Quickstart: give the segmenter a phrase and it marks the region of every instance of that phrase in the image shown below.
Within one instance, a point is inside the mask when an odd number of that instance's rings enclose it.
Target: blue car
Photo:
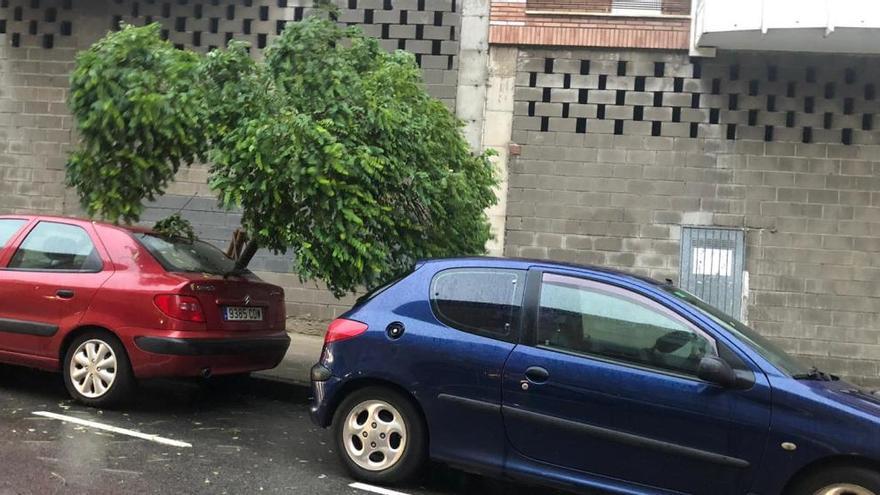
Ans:
[[[414,477],[429,458],[469,471],[583,492],[594,490],[625,494],[707,494],[880,495],[880,397],[790,357],[748,327],[673,285],[605,269],[528,260],[469,258],[422,262],[408,275],[368,294],[330,326],[320,361],[312,368],[313,421],[330,429],[342,462],[356,478],[373,483],[396,484]]]

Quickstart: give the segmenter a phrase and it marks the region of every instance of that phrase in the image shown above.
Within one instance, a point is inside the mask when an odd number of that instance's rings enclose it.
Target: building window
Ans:
[[[657,15],[662,13],[662,0],[613,0],[611,8],[612,13],[617,14],[630,14],[634,15],[638,14],[651,15]]]

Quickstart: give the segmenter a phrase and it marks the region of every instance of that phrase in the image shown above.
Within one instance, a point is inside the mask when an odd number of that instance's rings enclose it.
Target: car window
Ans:
[[[0,219],[0,248],[5,247],[15,233],[26,223],[25,220],[15,219]]]
[[[15,253],[7,268],[20,269],[60,271],[101,271],[102,264],[91,238],[85,230],[78,226],[52,222],[40,222],[28,234]]]
[[[542,280],[537,333],[539,346],[599,357],[647,367],[692,375],[696,375],[700,360],[707,354],[718,354],[714,341],[700,332],[675,313],[648,299],[621,288],[576,278],[545,273]]]
[[[179,238],[172,238],[151,234],[135,234],[136,237],[167,271],[174,272],[204,273],[222,275],[232,272],[235,267],[235,262],[219,249],[204,241]]]
[[[516,339],[515,331],[518,327],[522,300],[525,272],[520,270],[473,268],[443,270],[434,277],[431,287],[431,303],[437,318],[442,322],[456,329],[497,339],[512,341]]]
[[[694,295],[676,287],[663,287],[668,293],[685,302],[713,320],[748,346],[779,369],[790,376],[809,373],[811,366],[795,357],[788,354],[772,342],[745,324],[715,308]]]

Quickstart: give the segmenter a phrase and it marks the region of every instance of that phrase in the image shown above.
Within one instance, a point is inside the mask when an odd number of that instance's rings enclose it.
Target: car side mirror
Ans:
[[[698,378],[711,383],[727,388],[732,388],[737,386],[738,380],[735,372],[729,364],[718,356],[708,355],[701,359],[698,367],[697,374]]]

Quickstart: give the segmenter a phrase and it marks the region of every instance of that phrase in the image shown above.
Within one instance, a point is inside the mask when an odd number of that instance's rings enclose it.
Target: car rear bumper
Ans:
[[[195,339],[144,336],[135,338],[135,344],[142,350],[150,353],[179,356],[204,356],[227,355],[286,352],[292,339],[285,335],[280,337],[256,338]]]
[[[246,337],[227,334],[221,337],[197,338],[188,336],[140,335],[131,337],[126,346],[129,352],[133,372],[137,378],[182,377],[237,374],[274,368],[282,361],[290,345],[290,339],[285,332]]]
[[[331,407],[333,399],[343,383],[342,379],[334,376],[321,376],[316,381],[316,374],[322,374],[323,370],[315,369],[323,366],[318,364],[312,369],[311,376],[311,390],[312,402],[310,406],[310,417],[314,424],[322,428],[325,428],[331,425],[333,411]]]

